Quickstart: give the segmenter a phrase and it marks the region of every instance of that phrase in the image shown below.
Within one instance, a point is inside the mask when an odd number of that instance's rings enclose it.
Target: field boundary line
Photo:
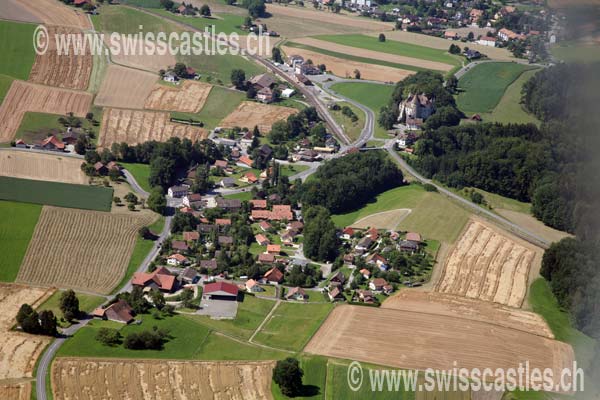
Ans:
[[[259,326],[258,326],[249,339],[248,342],[253,343],[254,338],[266,323],[270,320],[273,315],[275,311],[281,303],[281,300],[277,299],[276,302],[269,312],[265,317]]]

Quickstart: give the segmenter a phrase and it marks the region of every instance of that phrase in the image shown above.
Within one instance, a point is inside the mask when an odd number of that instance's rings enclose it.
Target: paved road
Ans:
[[[136,192],[143,197],[148,198],[150,194],[151,193],[149,193],[143,189],[141,187],[131,173],[125,169],[122,169],[123,174],[127,181],[133,189]]]

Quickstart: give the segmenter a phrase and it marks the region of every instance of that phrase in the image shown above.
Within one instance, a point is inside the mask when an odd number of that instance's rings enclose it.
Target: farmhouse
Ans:
[[[39,146],[41,148],[45,150],[56,151],[64,151],[65,147],[65,144],[59,140],[53,135],[52,135],[43,140]]]
[[[374,291],[377,292],[391,293],[393,289],[384,278],[374,278],[369,284],[369,288]]]
[[[375,297],[372,291],[368,290],[359,290],[357,291],[360,301],[369,304],[375,303]]]
[[[151,273],[143,272],[137,272],[133,274],[132,285],[142,287],[147,290],[150,289],[157,289],[164,292],[172,292],[176,286],[176,277],[170,273],[168,269],[164,267],[161,267]]]
[[[414,252],[418,251],[419,247],[419,245],[412,241],[404,240],[400,242],[398,246],[401,251],[405,251],[414,253]]]
[[[286,296],[285,296],[287,300],[306,301],[308,297],[306,294],[305,290],[299,287],[295,287],[290,289]]]
[[[272,90],[270,88],[266,87],[261,89],[257,92],[256,99],[266,104],[273,102],[274,98],[274,94]]]
[[[237,286],[233,284],[226,282],[215,282],[204,285],[203,298],[206,300],[217,300],[236,301],[238,296],[239,290]]]
[[[116,302],[112,304],[105,308],[100,307],[96,309],[92,312],[92,316],[98,318],[105,320],[128,324],[134,320],[133,314],[134,314],[133,310],[125,300],[120,299]]]
[[[361,251],[363,252],[368,250],[371,245],[372,245],[373,241],[370,237],[363,237],[358,243],[355,247],[355,250]]]
[[[173,254],[167,258],[167,264],[170,265],[176,266],[183,265],[187,264],[189,261],[186,257],[178,253],[174,253],[176,254]]]
[[[266,88],[272,88],[272,87],[276,82],[274,78],[269,74],[264,73],[266,74],[257,75],[250,79],[249,84],[254,87],[255,91],[259,91]]]
[[[421,243],[422,239],[421,235],[419,233],[413,232],[408,232],[406,235],[406,240],[409,241],[417,243]]]
[[[274,263],[275,259],[275,255],[267,253],[260,253],[258,257],[258,262],[262,264],[270,264]]]
[[[189,194],[184,196],[182,202],[185,206],[193,208],[198,208],[202,205],[201,201],[202,197],[200,194]]]
[[[178,277],[178,281],[179,280],[181,284],[193,284],[197,282],[199,280],[199,276],[195,269],[191,267],[187,267],[182,271]]]
[[[329,291],[328,296],[332,302],[333,301],[342,300],[344,297],[342,292],[340,288],[338,287],[334,287],[333,289]]]
[[[266,272],[263,278],[264,281],[271,284],[278,284],[282,281],[284,276],[282,272],[276,267],[271,268],[268,272]],[[272,255],[274,259],[274,255],[270,254],[271,255]]]
[[[171,186],[173,187],[169,187],[167,193],[169,197],[178,198],[180,198],[188,194],[188,188],[184,186]]]
[[[346,281],[346,279],[344,275],[341,271],[338,271],[330,280],[330,284],[332,284],[343,285]]]

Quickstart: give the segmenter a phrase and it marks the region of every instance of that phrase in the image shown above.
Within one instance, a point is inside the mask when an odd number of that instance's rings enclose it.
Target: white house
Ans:
[[[281,93],[281,97],[284,98],[290,98],[295,92],[296,91],[290,88],[286,88],[288,89],[284,89]]]
[[[167,265],[178,266],[183,264],[187,264],[188,260],[186,257],[180,254],[177,253],[172,255],[167,258]]]
[[[166,82],[175,83],[179,81],[179,79],[175,73],[173,72],[168,72],[164,75],[163,80]]]
[[[482,37],[476,42],[479,44],[484,46],[495,47],[496,43],[496,38],[488,36],[484,37]]]
[[[266,290],[262,288],[256,280],[252,279],[249,279],[245,284],[246,289],[247,291],[252,293],[263,292]]]
[[[203,197],[199,194],[189,194],[184,196],[182,201],[183,205],[192,208],[199,206],[202,198]]]
[[[184,186],[173,186],[168,189],[168,196],[175,198],[180,198],[188,194],[188,187]]]

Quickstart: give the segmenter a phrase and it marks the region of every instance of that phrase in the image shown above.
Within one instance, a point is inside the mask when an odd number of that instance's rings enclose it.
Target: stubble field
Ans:
[[[52,390],[56,399],[120,399],[141,400],[151,398],[157,400],[191,400],[222,399],[242,400],[255,399],[272,399],[270,387],[273,362],[203,362],[187,361],[121,360],[112,361],[99,359],[59,358],[52,364]]]
[[[178,87],[171,87],[160,84],[156,84],[154,88],[146,100],[145,107],[147,109],[154,110],[171,111],[193,113],[198,113],[204,105],[212,88],[209,84],[198,82],[194,82],[187,80]]]
[[[476,368],[501,368],[505,370],[518,367],[519,363],[529,361],[531,368],[551,368],[556,375],[564,368],[572,366],[574,355],[570,345],[533,334],[497,325],[445,315],[434,315],[408,311],[343,305],[336,307],[304,350],[309,353],[395,367],[422,370],[429,368],[448,370],[454,367],[471,369]],[[360,326],[360,334],[355,330]]]
[[[4,400],[30,400],[31,383],[27,382],[28,383],[24,383],[12,384],[4,385],[0,384],[0,398]]]
[[[125,142],[132,145],[152,140],[161,141],[165,141],[172,137],[187,138],[193,141],[201,140],[207,137],[207,130],[189,125],[170,122],[170,118],[169,113],[165,112],[141,111],[110,108],[106,108],[103,113],[102,128],[99,136],[98,145],[101,147],[110,147],[112,143],[118,143]]]
[[[132,69],[116,65],[110,65],[105,76],[95,101],[95,105],[105,107],[127,108],[134,109],[143,109],[146,101],[152,90],[158,78],[156,74]]]
[[[174,66],[177,61],[175,56],[167,52],[163,55],[159,54],[148,55],[144,54],[124,54],[124,52],[117,53],[111,54],[111,58],[113,62],[122,65],[151,72],[157,73],[162,69],[166,69],[170,66]],[[131,40],[131,48],[139,48],[140,44],[138,38],[132,37]],[[110,44],[110,39],[107,37],[104,42],[108,45]],[[142,45],[147,47],[149,42],[145,42]]]
[[[49,207],[44,207],[17,277],[17,281],[47,286],[77,289],[94,293],[107,294],[118,284],[125,273],[134,248],[139,228],[152,222],[149,216],[143,217],[128,215],[118,215],[109,213]]]
[[[48,154],[32,153],[21,151],[2,151],[0,154],[0,176],[6,176],[25,179],[80,184],[87,184],[87,179],[80,167],[83,160],[71,157],[62,157]]]
[[[395,210],[387,211],[376,213],[366,217],[362,218],[351,225],[353,228],[364,229],[375,227],[378,229],[395,230],[402,221],[410,214],[411,210],[409,209],[397,209]]]
[[[26,111],[64,115],[71,112],[78,117],[84,117],[91,107],[92,99],[92,95],[88,93],[50,87],[14,80],[0,108],[0,142],[6,142],[12,140],[20,125]]]
[[[92,27],[88,17],[83,11],[68,7],[61,2],[53,0],[37,0],[33,1],[23,0],[9,0],[9,2],[16,6],[18,10],[23,10],[24,20],[34,22],[40,21],[47,25],[73,27],[83,29],[91,29]]]
[[[41,84],[62,88],[81,90],[86,90],[88,86],[92,70],[93,63],[91,54],[88,50],[84,55],[59,55],[56,48],[55,35],[60,35],[81,33],[81,31],[75,29],[63,27],[52,27],[48,28],[50,40],[50,45],[46,53],[42,55],[36,55],[35,62],[31,70],[29,81]]]
[[[274,123],[281,120],[286,120],[289,116],[299,112],[295,108],[275,106],[252,102],[244,101],[230,114],[222,120],[219,126],[226,128],[245,127],[251,129],[257,125],[261,133],[265,134],[269,132]]]
[[[435,288],[436,292],[454,294],[460,296],[498,303],[519,308],[522,304],[527,291],[530,269],[534,263],[539,263],[541,250],[520,241],[497,229],[474,220],[468,226],[446,261],[441,277]]]

